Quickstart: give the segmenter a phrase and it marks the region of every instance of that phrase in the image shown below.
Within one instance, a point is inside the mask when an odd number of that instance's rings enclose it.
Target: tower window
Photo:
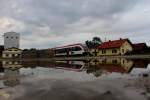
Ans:
[[[15,38],[18,39],[18,37]]]
[[[8,36],[5,38],[10,38]]]
[[[10,38],[13,39],[13,37]]]

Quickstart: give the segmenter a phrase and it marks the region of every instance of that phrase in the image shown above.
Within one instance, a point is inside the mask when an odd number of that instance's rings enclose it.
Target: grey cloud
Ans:
[[[132,12],[133,8],[135,13],[136,12],[136,8],[134,8],[138,5],[144,5],[150,3],[150,2],[149,2],[145,0],[95,0],[1,0],[0,3],[0,19],[3,17],[11,18],[23,24],[24,26],[25,27],[18,31],[26,38],[30,35],[31,37],[37,35],[38,38],[44,38],[55,34],[62,37],[65,41],[65,36],[70,36],[66,33],[72,33],[70,34],[76,33],[76,35],[81,35],[77,33],[88,32],[86,33],[93,32],[107,32],[105,31],[112,32],[117,32],[117,30],[121,32],[132,32],[136,30],[136,32],[150,32],[150,31],[147,26],[150,23],[143,22],[143,24],[141,20],[142,26],[138,23],[136,23],[137,27],[131,27],[127,24],[123,22],[125,20],[122,20],[124,15],[132,14],[131,10]],[[129,23],[132,22],[130,18],[133,16],[129,16],[125,21]],[[17,25],[14,31],[18,32],[17,28],[19,27]],[[52,43],[47,43],[47,45],[52,45]],[[87,18],[89,19],[87,20],[83,20]],[[53,41],[54,44],[57,43]],[[44,34],[45,35],[40,35],[40,34]],[[35,40],[38,41],[38,39]]]
[[[6,4],[2,3],[5,9],[3,13],[5,16],[5,14],[15,18],[29,24],[42,25],[40,24],[44,23],[56,31],[60,29],[60,31],[62,31],[65,25],[76,22],[76,21],[80,20],[80,19],[88,16],[93,18],[97,17],[102,18],[112,18],[112,15],[126,11],[133,7],[134,5],[137,1],[135,0],[104,0],[106,1],[98,0],[54,0],[9,0],[5,3]],[[21,12],[16,12],[19,8]],[[14,8],[12,8],[13,6],[14,4]]]

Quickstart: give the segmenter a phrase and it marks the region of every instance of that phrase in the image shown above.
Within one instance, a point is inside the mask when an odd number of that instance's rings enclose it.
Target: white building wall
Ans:
[[[15,32],[6,32],[8,33],[4,33],[4,48],[6,49],[14,47],[19,48],[20,42],[20,34]]]

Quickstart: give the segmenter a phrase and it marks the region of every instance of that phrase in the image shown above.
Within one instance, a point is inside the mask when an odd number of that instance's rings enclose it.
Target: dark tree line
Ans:
[[[93,37],[92,41],[87,40],[85,43],[86,45],[89,49],[98,47],[102,42],[102,40],[98,37]]]
[[[38,49],[38,50],[34,48],[30,49],[24,49],[22,53],[22,58],[50,58],[54,56],[54,54],[53,50],[49,49]]]

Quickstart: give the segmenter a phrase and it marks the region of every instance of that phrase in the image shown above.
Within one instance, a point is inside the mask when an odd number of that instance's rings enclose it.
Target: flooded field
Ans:
[[[60,60],[62,61],[46,61],[42,60],[42,61],[38,60],[30,61],[4,61],[0,62],[1,67],[0,68],[0,100],[150,100],[150,60],[132,59],[116,58],[110,58],[108,59],[105,58],[101,59],[92,59],[80,61],[72,61],[70,60],[66,61]]]

